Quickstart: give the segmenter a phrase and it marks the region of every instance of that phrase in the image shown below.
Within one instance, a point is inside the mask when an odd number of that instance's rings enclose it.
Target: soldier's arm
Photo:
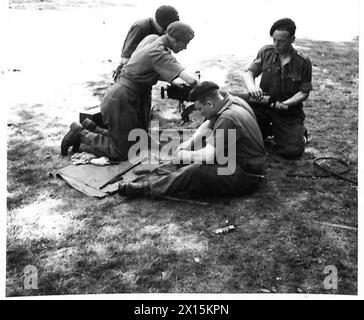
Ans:
[[[215,156],[215,149],[214,145],[208,143],[205,147],[196,151],[181,150],[176,153],[176,158],[185,163],[191,162],[191,163],[195,162],[196,163],[213,163]]]
[[[309,95],[309,91],[306,92],[300,91],[295,94],[295,95],[288,99],[282,102],[289,106],[293,106],[301,103],[308,99]]]
[[[252,71],[248,70],[246,70],[243,75],[243,79],[248,91],[249,95],[256,99],[260,100],[263,96],[263,92],[260,87],[256,85],[255,80],[255,78]]]
[[[211,127],[211,121],[209,120],[205,120],[193,134],[191,137],[182,143],[177,147],[176,152],[177,152],[184,149],[190,150],[192,146],[193,145],[197,145],[196,141],[200,143],[202,148],[202,138],[210,136],[212,132]]]
[[[261,74],[262,70],[262,63],[266,47],[262,47],[264,48],[260,49],[256,57],[252,63],[245,71],[243,74],[243,80],[247,88],[248,92],[249,95],[254,98],[260,100],[263,96],[263,92],[260,87],[256,85],[255,80],[255,78]]]
[[[194,86],[197,84],[197,80],[195,76],[191,74],[187,71],[185,70],[186,69],[182,70],[178,77],[178,78],[175,79],[170,83],[175,84],[180,84],[180,80],[181,80],[186,83],[190,86]]]
[[[287,107],[292,107],[301,103],[308,99],[309,95],[309,91],[306,92],[300,91],[294,95],[288,99],[287,99],[284,101],[278,102],[278,101],[274,104],[274,108],[279,109],[286,110],[289,108]]]

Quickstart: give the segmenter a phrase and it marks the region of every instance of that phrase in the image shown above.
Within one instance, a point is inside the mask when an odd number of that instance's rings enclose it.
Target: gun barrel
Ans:
[[[260,99],[256,99],[250,96],[249,97],[247,100],[248,103],[253,103],[258,104],[265,105],[269,106],[270,105],[272,101],[271,102],[271,97],[266,95],[262,95],[264,96]]]

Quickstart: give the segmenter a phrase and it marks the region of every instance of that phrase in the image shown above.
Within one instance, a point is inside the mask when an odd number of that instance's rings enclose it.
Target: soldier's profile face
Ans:
[[[291,47],[291,45],[294,39],[294,37],[290,36],[289,32],[287,31],[279,30],[275,30],[272,36],[273,40],[273,44],[276,51],[279,54],[285,53],[289,51]]]
[[[207,103],[202,103],[202,102],[197,100],[194,104],[195,104],[195,108],[201,113],[201,115],[207,119],[210,119],[212,115],[211,108],[212,107],[210,103],[206,102]]]
[[[177,53],[181,51],[186,49],[188,43],[187,43],[183,41],[176,41],[172,49],[174,53]]]

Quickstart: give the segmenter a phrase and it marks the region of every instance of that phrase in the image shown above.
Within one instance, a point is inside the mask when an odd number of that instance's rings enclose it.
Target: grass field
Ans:
[[[310,57],[313,64],[313,90],[305,107],[307,126],[311,140],[302,158],[296,161],[285,161],[269,153],[268,175],[265,182],[255,194],[238,198],[204,199],[210,206],[165,200],[127,199],[115,195],[102,200],[88,198],[70,187],[62,180],[51,178],[48,173],[68,165],[69,159],[59,156],[59,144],[68,127],[60,117],[47,113],[44,104],[20,104],[11,106],[12,119],[8,121],[7,243],[6,296],[129,293],[287,293],[357,294],[357,256],[358,252],[357,229],[357,187],[349,182],[333,178],[289,177],[287,172],[310,173],[312,162],[318,156],[336,156],[350,162],[350,170],[346,176],[356,180],[358,161],[358,39],[348,42],[327,42],[298,39],[295,45]],[[227,74],[226,88],[239,88],[243,66],[239,59],[218,56],[215,60],[204,61],[203,67],[207,69],[219,63]],[[38,269],[38,289],[24,289],[24,268],[29,264]],[[324,289],[325,271],[326,266],[336,266],[338,274],[338,289]],[[160,118],[176,102],[159,98],[155,89],[154,96]],[[237,226],[235,231],[220,235],[213,233],[213,229],[231,224]],[[89,84],[90,94],[106,83],[109,75],[105,75],[105,81]],[[171,124],[173,118],[164,122]]]

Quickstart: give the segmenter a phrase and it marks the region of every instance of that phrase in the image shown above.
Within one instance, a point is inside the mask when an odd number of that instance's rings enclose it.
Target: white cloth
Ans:
[[[77,153],[73,154],[70,158],[71,162],[75,165],[86,164],[90,163],[93,164],[100,166],[104,166],[110,164],[109,158],[105,157],[102,157],[98,158],[94,155],[90,153],[84,152],[80,153]]]

